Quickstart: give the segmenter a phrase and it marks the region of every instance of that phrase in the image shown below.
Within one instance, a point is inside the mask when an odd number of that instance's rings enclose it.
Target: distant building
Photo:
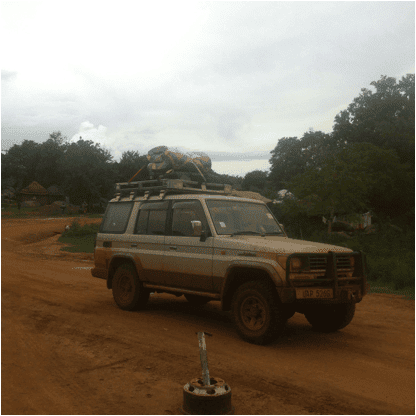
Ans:
[[[48,197],[49,195],[47,190],[42,186],[38,182],[34,181],[27,187],[21,190],[19,194],[21,202],[30,201],[34,201],[40,205],[44,205],[48,204]]]

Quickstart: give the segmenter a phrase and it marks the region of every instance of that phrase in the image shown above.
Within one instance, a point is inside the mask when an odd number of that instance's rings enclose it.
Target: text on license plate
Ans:
[[[320,289],[303,288],[299,289],[296,289],[296,298],[299,299],[322,299],[333,298],[333,289]]]

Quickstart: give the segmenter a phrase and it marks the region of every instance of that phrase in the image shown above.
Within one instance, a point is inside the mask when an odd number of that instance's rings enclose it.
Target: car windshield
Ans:
[[[236,235],[257,235],[285,235],[285,233],[276,221],[267,207],[262,204],[238,201],[222,200],[207,200],[206,202],[217,233],[221,235],[227,234]]]

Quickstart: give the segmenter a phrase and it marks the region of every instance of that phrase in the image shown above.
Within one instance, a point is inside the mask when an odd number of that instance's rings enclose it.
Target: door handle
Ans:
[[[177,250],[177,246],[170,246],[169,249],[172,250]]]
[[[131,247],[137,247],[137,244],[131,244]]]

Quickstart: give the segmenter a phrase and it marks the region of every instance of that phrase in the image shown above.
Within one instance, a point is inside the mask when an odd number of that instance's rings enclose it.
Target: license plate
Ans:
[[[302,288],[300,289],[296,289],[296,298],[299,299],[324,299],[333,298],[333,289],[320,289]]]

